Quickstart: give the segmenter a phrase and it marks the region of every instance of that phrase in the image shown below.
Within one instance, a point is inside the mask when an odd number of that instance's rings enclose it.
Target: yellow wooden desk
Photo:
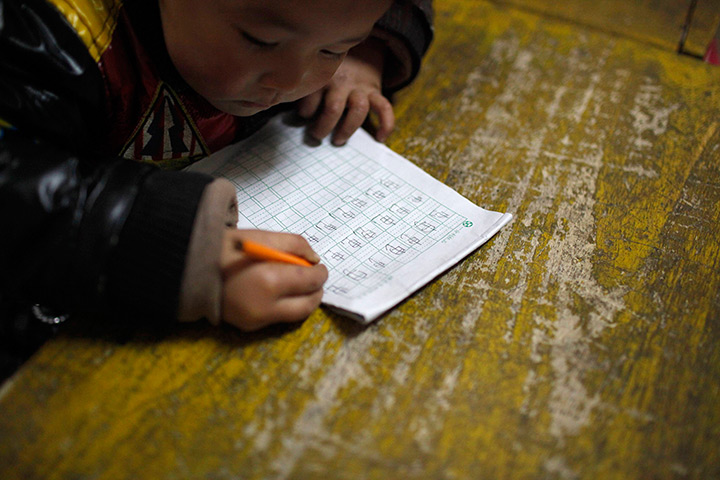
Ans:
[[[495,3],[449,0],[437,4],[436,39],[419,80],[396,100],[399,126],[389,145],[478,204],[517,216],[489,243],[375,323],[365,328],[321,310],[297,328],[274,328],[252,335],[200,324],[156,332],[70,324],[65,333],[48,342],[0,392],[0,479],[535,479],[720,478],[720,70],[672,52],[676,40],[685,11],[666,29],[661,16],[642,16],[656,27],[634,37],[614,28],[612,9],[608,23],[586,24],[579,1],[565,13],[530,7],[541,2]],[[661,2],[645,2],[634,11],[638,15]]]

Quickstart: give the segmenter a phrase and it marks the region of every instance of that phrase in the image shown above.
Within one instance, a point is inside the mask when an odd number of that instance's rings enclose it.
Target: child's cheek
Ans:
[[[196,57],[190,58],[182,58],[175,62],[177,70],[186,82],[197,92],[204,97],[211,99],[226,99],[232,97],[234,87],[239,81],[237,68],[228,68],[227,62],[224,66],[221,61],[217,61],[219,56],[208,56],[203,58]]]

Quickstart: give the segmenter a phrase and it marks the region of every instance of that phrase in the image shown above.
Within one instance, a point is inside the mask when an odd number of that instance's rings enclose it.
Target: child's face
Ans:
[[[390,5],[390,0],[160,0],[163,31],[169,54],[176,68],[190,86],[218,109],[234,115],[249,116],[279,103],[294,101],[318,90],[328,83],[349,49],[360,42],[369,34],[373,25]]]

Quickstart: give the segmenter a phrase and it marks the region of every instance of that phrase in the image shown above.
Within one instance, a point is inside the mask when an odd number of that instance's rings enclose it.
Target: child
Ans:
[[[0,219],[6,227],[0,239],[1,298],[48,307],[55,311],[137,315],[143,313],[163,319],[226,321],[244,330],[306,318],[320,303],[327,271],[302,236],[235,229],[238,205],[230,182],[178,169],[256,131],[281,105],[293,103],[299,114],[312,120],[308,132],[320,139],[332,133],[332,142],[341,146],[372,111],[379,117],[378,140],[384,140],[393,128],[394,118],[388,95],[412,80],[432,37],[430,0],[270,0],[0,0],[0,128]],[[249,260],[235,246],[236,239],[252,239],[309,259],[315,266],[305,267]]]

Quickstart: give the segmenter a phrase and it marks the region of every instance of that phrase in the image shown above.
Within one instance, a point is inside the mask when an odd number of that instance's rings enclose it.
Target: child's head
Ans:
[[[369,34],[373,25],[391,4],[391,0],[160,0],[161,17],[166,44],[173,63],[188,84],[219,110],[235,115],[249,116],[278,103],[294,101],[322,88],[329,81],[350,48],[359,43]]]

